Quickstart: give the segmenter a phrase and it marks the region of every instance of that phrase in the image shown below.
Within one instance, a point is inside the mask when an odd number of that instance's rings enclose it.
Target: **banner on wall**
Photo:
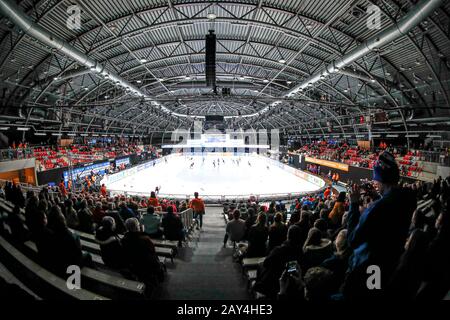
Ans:
[[[110,169],[110,163],[108,162],[102,162],[100,163],[94,164],[82,167],[76,168],[71,171],[72,173],[72,177],[75,178],[80,177],[78,178],[83,178],[91,174],[91,172],[102,174],[104,174],[106,169]],[[67,170],[63,172],[64,181],[66,184],[69,180],[70,174],[69,170]]]
[[[128,157],[124,158],[115,160],[116,167],[121,165],[124,164],[126,166],[130,164],[130,158]]]
[[[334,169],[335,169],[347,172],[349,171],[349,167],[347,164],[341,163],[336,162],[327,160],[319,159],[309,157],[305,157],[305,161],[307,162],[316,164]]]

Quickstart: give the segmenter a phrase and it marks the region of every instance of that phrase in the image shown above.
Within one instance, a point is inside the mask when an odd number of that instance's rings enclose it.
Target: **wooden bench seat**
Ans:
[[[20,265],[20,269],[24,269],[34,276],[39,281],[48,287],[51,288],[54,293],[50,294],[49,298],[63,299],[94,300],[109,300],[103,296],[84,289],[74,290],[70,290],[67,288],[66,281],[43,268],[23,254],[2,237],[0,235],[0,247],[4,254],[7,254],[15,260]]]
[[[81,272],[82,276],[94,282],[96,282],[104,286],[109,287],[116,290],[120,290],[125,292],[131,296],[143,296],[145,291],[145,284],[139,281],[129,280],[125,278],[112,275],[87,267],[82,267]],[[36,244],[30,241],[25,242],[25,246],[32,250],[33,252],[37,253],[37,249]],[[97,257],[96,260],[97,260],[101,259],[101,257]],[[103,263],[103,260],[100,261]]]
[[[178,242],[176,241],[164,240],[156,239],[152,239],[153,244],[154,242],[155,247],[160,247],[171,248],[174,252],[175,253],[178,247]],[[95,235],[87,233],[73,229],[69,229],[73,232],[80,236],[80,238],[88,241],[95,242],[96,244],[96,240]]]
[[[99,244],[81,239],[80,241],[83,249],[84,249],[89,252],[99,255],[101,255],[101,251],[100,246]],[[173,250],[169,248],[159,247],[155,246],[155,250],[158,257],[160,256],[166,258],[170,258],[173,264],[173,256],[174,258]]]
[[[254,258],[244,258],[242,262],[242,265],[244,269],[253,269],[257,267],[260,263],[264,262],[265,258],[266,257],[256,257]]]

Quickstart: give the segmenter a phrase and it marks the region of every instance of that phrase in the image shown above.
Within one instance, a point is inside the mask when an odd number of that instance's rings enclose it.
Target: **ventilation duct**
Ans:
[[[441,6],[444,1],[442,0],[423,0],[412,8],[399,22],[370,38],[351,51],[308,78],[285,93],[284,96],[289,96],[312,85],[332,73],[338,72],[345,67],[368,54],[373,50],[381,47],[393,41],[402,36],[406,35],[409,31],[415,27],[434,11]]]

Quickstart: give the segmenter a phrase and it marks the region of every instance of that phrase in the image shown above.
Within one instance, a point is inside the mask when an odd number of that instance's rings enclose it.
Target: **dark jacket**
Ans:
[[[96,241],[100,246],[102,259],[105,265],[114,269],[120,269],[126,267],[125,254],[120,239],[116,233],[102,227],[99,227],[96,232]]]
[[[281,245],[285,240],[286,242],[287,233],[288,229],[286,225],[282,223],[278,223],[276,224],[272,224],[269,228],[269,243],[268,248],[269,252],[274,248]]]
[[[160,263],[155,251],[155,248],[153,243],[149,236],[142,232],[127,232],[122,240],[122,244],[126,260],[132,272],[137,276],[139,280],[148,283],[156,284],[157,283],[162,271]]]
[[[380,268],[381,274],[382,288],[387,286],[385,286],[395,269],[401,255],[403,253],[413,212],[417,204],[414,192],[408,189],[395,188],[376,201],[360,215],[357,204],[351,204],[347,224],[349,245],[353,250],[353,254],[349,261],[349,272],[354,274],[346,282],[347,294],[362,298],[367,290],[366,282],[367,278],[367,267],[371,265],[376,265]]]
[[[121,217],[123,221],[125,221],[129,218],[133,218],[135,217],[134,213],[130,208],[126,207],[121,207],[120,212],[119,210],[120,217]]]
[[[77,229],[83,232],[92,234],[94,232],[93,221],[93,217],[91,212],[88,208],[84,208],[79,211],[78,214],[79,225],[78,225]]]
[[[116,228],[116,232],[119,234],[124,234],[126,231],[126,227],[122,218],[119,214],[119,212],[115,210],[110,210],[106,211],[106,216],[108,216],[112,217],[115,221]]]
[[[182,240],[183,236],[183,225],[181,219],[177,216],[173,214],[166,214],[162,219],[161,226],[164,230],[163,234],[164,234],[166,240]]]
[[[280,246],[274,248],[265,259],[261,267],[258,271],[257,279],[254,287],[255,291],[262,293],[271,298],[275,298],[279,290],[279,279],[285,268],[288,261],[299,261],[301,256],[301,247],[288,241],[286,241]]]
[[[266,244],[268,237],[268,229],[266,226],[255,224],[250,228],[248,236],[248,249],[245,257],[262,257],[266,255],[266,251],[267,249]]]
[[[79,238],[67,229],[61,230],[55,232],[45,227],[35,233],[33,237],[38,250],[38,257],[41,264],[46,268],[59,275],[65,275],[67,267],[70,265],[76,265],[82,267],[82,252]]]

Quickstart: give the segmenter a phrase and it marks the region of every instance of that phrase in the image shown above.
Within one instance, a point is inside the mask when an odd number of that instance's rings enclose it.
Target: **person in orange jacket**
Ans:
[[[103,197],[106,197],[107,195],[107,190],[105,184],[102,184],[101,189],[100,187],[100,192]]]
[[[59,188],[60,192],[63,196],[64,197],[68,196],[67,195],[67,192],[64,181],[62,178],[61,181],[59,184]]]
[[[194,199],[192,199],[189,205],[193,210],[194,214],[194,218],[198,221],[197,229],[202,228],[203,218],[203,216],[205,212],[205,207],[204,202],[199,196],[198,192],[194,192]]]
[[[157,207],[161,207],[160,206],[158,199],[157,199],[154,191],[152,191],[149,199],[148,200],[148,206],[153,206],[155,209],[155,211]]]

